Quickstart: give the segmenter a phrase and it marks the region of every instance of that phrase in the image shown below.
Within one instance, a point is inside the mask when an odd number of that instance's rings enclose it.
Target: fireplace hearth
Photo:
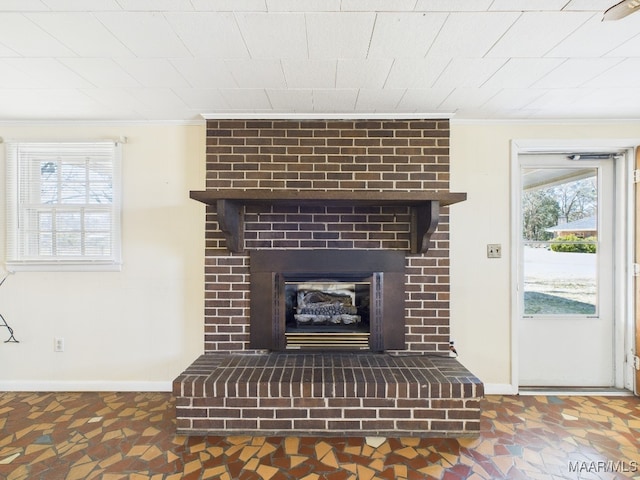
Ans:
[[[454,359],[438,356],[392,355],[368,352],[357,353],[333,352],[329,353],[274,352],[263,354],[203,354],[174,383],[178,433],[197,435],[325,435],[418,436],[427,437],[476,436],[480,429],[480,399],[483,394],[483,384]]]
[[[393,349],[400,350],[405,348],[404,297],[405,254],[400,251],[334,250],[257,250],[250,253],[250,313],[250,348],[274,351],[294,350],[333,350],[337,349],[381,351]]]

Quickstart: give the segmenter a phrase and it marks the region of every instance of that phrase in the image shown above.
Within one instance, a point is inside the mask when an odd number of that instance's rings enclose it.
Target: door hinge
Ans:
[[[633,180],[634,184],[640,183],[640,171],[639,169],[635,169],[634,171],[633,169]]]
[[[633,366],[635,369],[636,370],[640,370],[640,357],[636,356],[633,356]]]
[[[633,263],[633,276],[636,277],[640,276],[640,264],[636,263]]]

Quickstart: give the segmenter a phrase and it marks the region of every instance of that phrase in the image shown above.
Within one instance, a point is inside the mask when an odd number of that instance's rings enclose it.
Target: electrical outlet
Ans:
[[[54,352],[64,352],[65,343],[63,337],[55,337],[54,340]]]
[[[501,258],[502,249],[501,244],[487,244],[487,258]]]

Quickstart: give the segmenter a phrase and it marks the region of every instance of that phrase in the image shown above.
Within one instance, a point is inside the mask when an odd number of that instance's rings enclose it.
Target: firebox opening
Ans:
[[[405,349],[405,252],[393,250],[254,250],[250,252],[250,348],[274,351],[297,350],[367,350],[373,352]]]
[[[290,280],[285,282],[285,333],[287,349],[330,348],[369,349],[370,319],[371,278],[364,279],[332,280],[323,279],[294,281]]]

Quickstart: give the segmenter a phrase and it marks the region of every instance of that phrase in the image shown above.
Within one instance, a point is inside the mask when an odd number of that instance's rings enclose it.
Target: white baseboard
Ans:
[[[148,382],[140,381],[25,381],[6,381],[0,381],[0,391],[25,392],[172,392],[172,381],[165,381]],[[484,383],[484,389],[485,395],[517,395],[517,390],[514,386],[507,384],[500,384]]]
[[[551,395],[574,396],[633,396],[633,392],[624,389],[606,388],[539,388],[531,389],[523,388],[519,389],[513,385],[509,384],[500,384],[484,383],[484,389],[485,395],[512,395],[533,396],[538,395],[547,396]]]
[[[596,396],[617,397],[634,396],[633,392],[625,389],[607,388],[592,388],[586,387],[578,388],[562,387],[556,388],[549,387],[545,388],[521,388],[518,395],[525,396]]]
[[[513,385],[509,384],[505,384],[485,383],[484,386],[484,391],[485,395],[515,395],[518,393],[518,389]]]
[[[0,391],[25,392],[172,392],[172,381],[157,381],[153,382],[147,381],[20,381],[0,380]]]

